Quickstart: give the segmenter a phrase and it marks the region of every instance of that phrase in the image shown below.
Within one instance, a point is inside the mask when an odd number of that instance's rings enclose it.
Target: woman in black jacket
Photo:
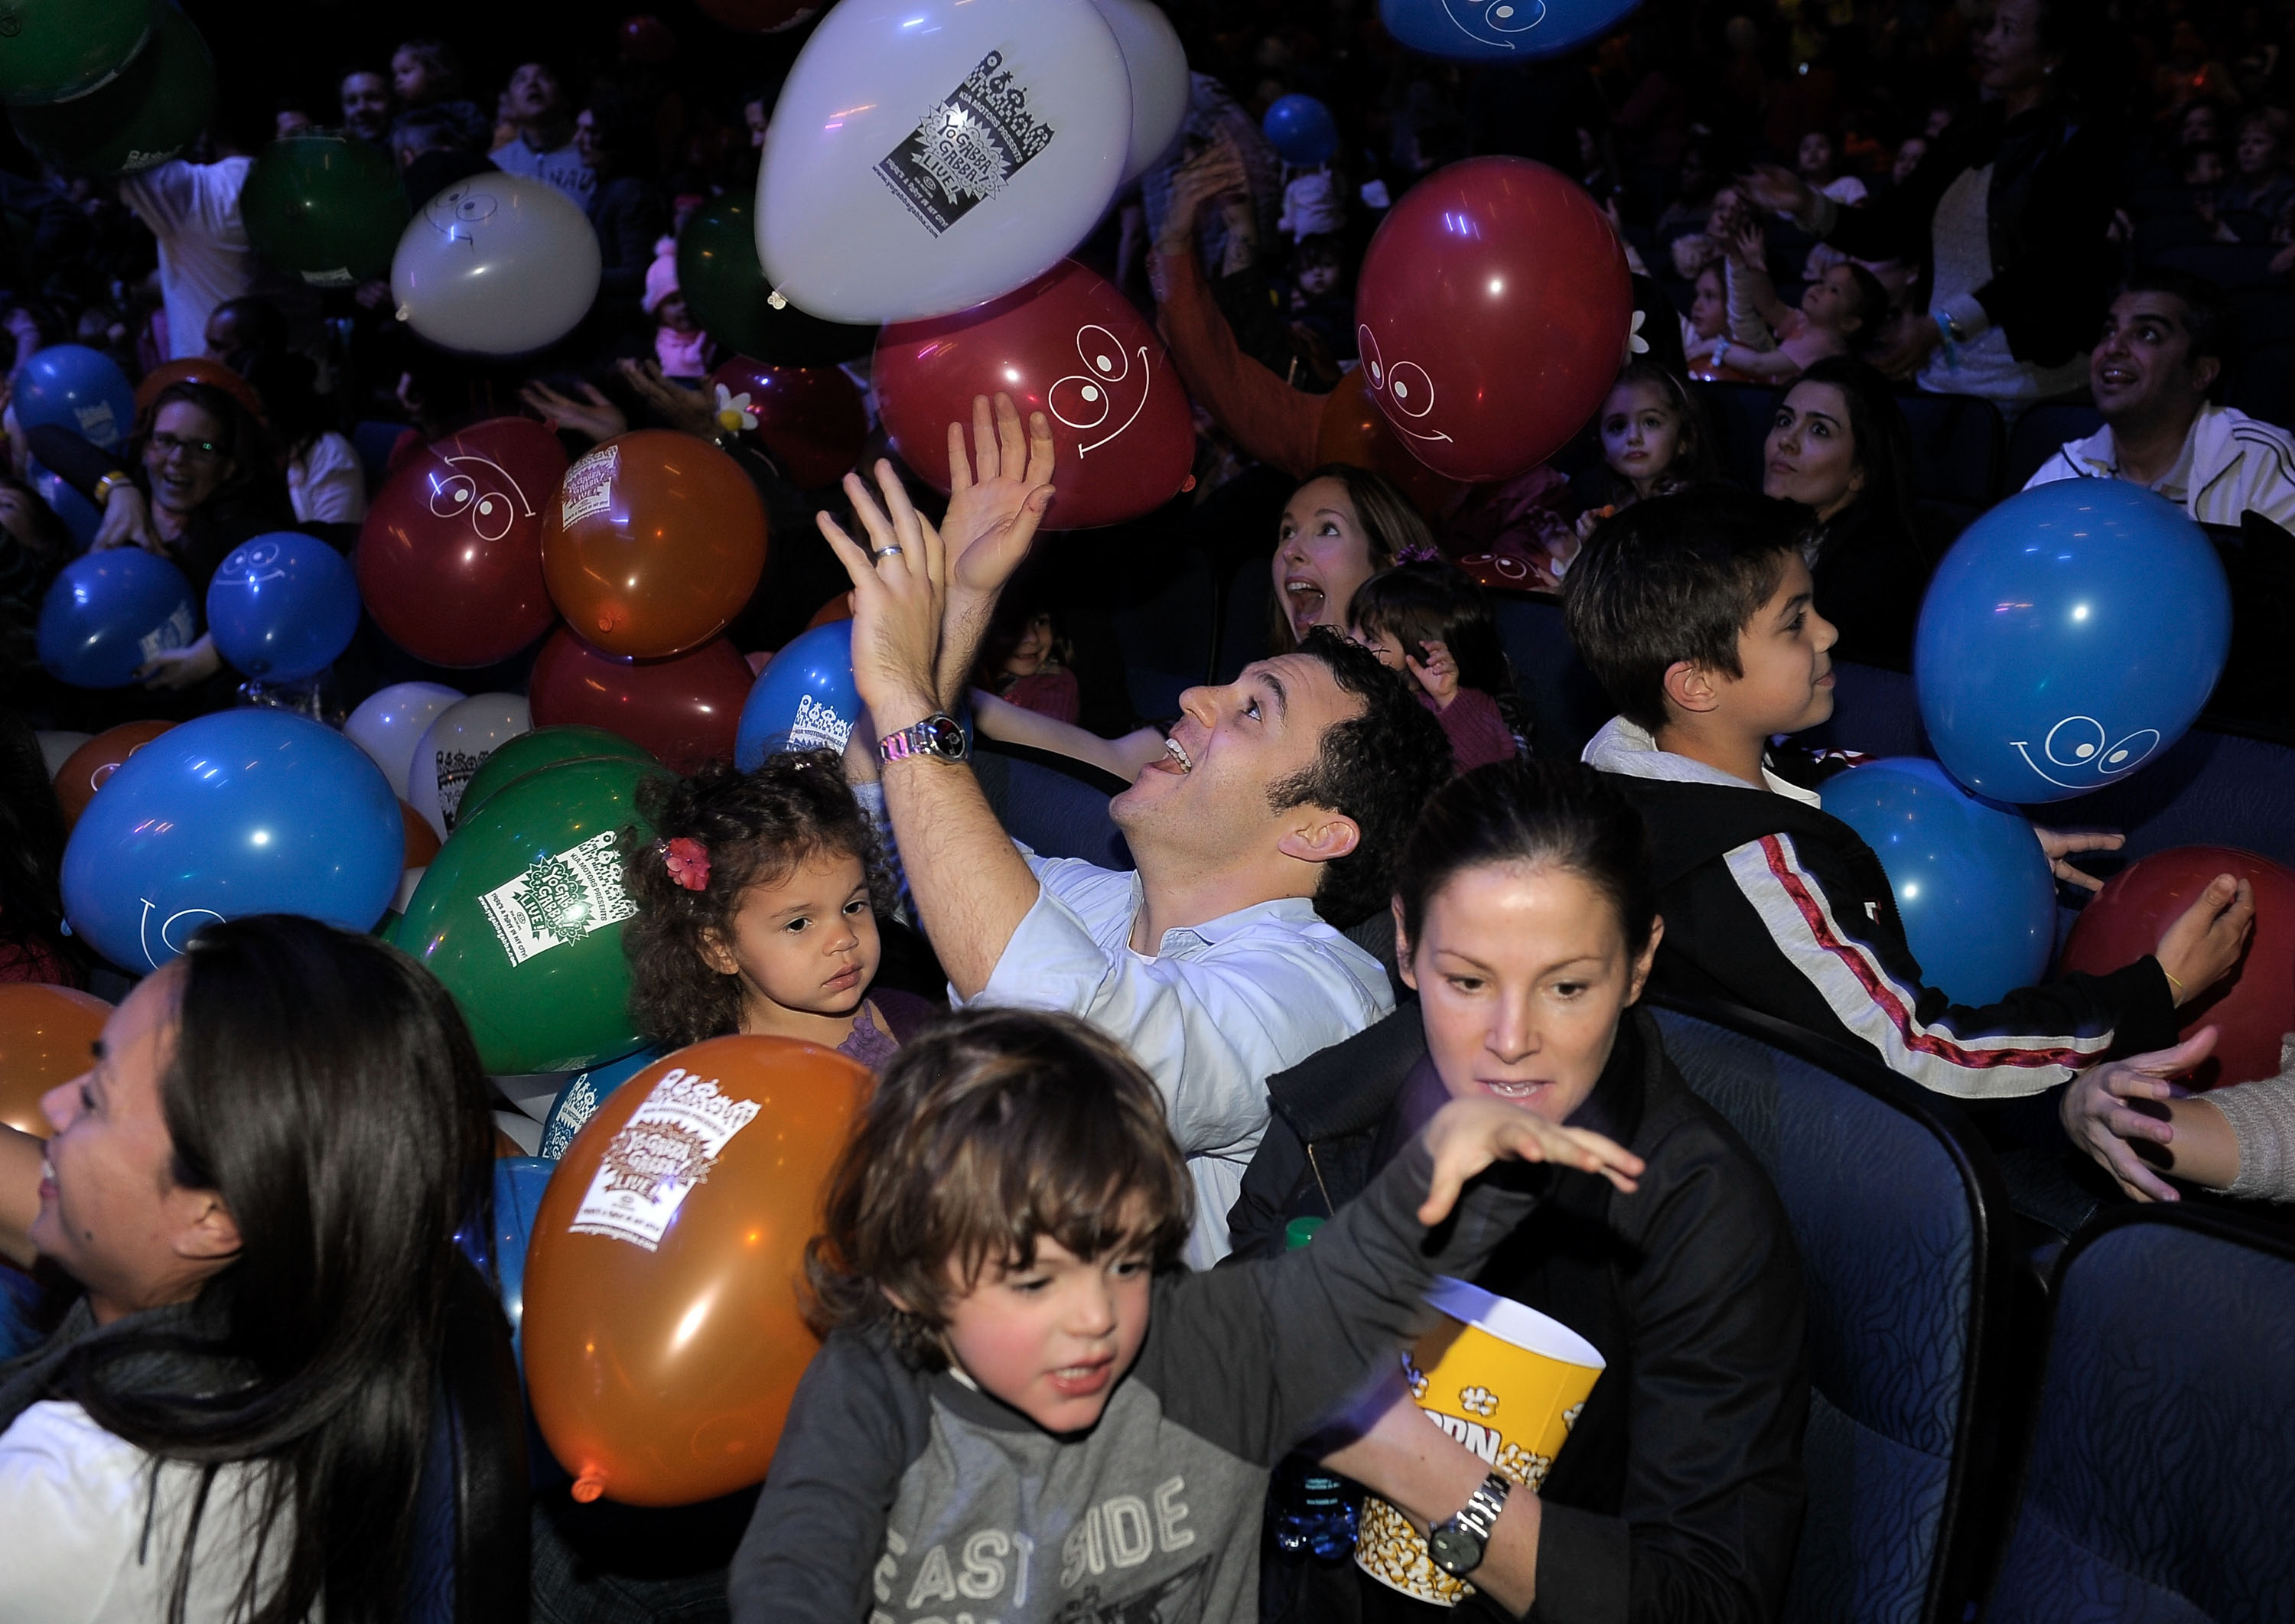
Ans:
[[[1451,1097],[1488,1093],[1554,1121],[1612,1135],[1647,1163],[1634,1194],[1557,1179],[1548,1200],[1499,1250],[1474,1283],[1548,1314],[1594,1342],[1607,1365],[1540,1490],[1510,1493],[1494,1527],[1467,1608],[1512,1618],[1535,1608],[1544,1622],[1772,1620],[1781,1605],[1801,1510],[1801,1439],[1809,1408],[1800,1271],[1784,1212],[1749,1151],[1668,1061],[1655,1022],[1633,1008],[1661,934],[1641,822],[1601,776],[1580,764],[1533,760],[1487,766],[1455,780],[1433,798],[1409,840],[1398,871],[1398,954],[1421,1001],[1269,1081],[1272,1119],[1229,1218],[1237,1258],[1279,1252],[1293,1218],[1328,1216],[1354,1196],[1426,1116]],[[1421,1528],[1457,1513],[1490,1469],[1478,1456],[1424,1424],[1398,1382],[1376,1421],[1325,1458],[1330,1468],[1372,1485]],[[1279,1612],[1298,1619],[1394,1619],[1440,1614],[1352,1571],[1316,1565]]]
[[[2085,388],[2087,354],[2107,306],[2119,260],[2106,239],[2124,167],[2113,126],[2070,94],[2066,84],[2084,32],[2094,37],[2098,19],[2066,0],[1999,0],[1989,26],[1972,43],[1978,80],[1993,99],[1953,122],[1903,184],[1866,208],[1841,208],[1781,166],[1763,165],[1739,184],[1757,208],[1789,212],[1823,240],[1860,259],[1901,257],[1926,262],[1931,321],[1907,324],[1905,353],[1871,357],[1893,377],[1916,372],[1919,388],[1932,392],[1984,396],[2010,409]]]

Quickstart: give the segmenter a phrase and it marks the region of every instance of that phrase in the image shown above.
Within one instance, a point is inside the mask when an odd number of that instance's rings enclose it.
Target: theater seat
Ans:
[[[1904,393],[1897,399],[1910,433],[1914,495],[1967,509],[1971,517],[1996,500],[2005,438],[1999,410],[1989,400],[1972,396]]]
[[[530,1546],[526,1410],[508,1327],[494,1294],[475,1267],[458,1253],[452,1271],[440,1397],[428,1461],[418,1489],[416,1537],[408,1583],[408,1624],[523,1624],[529,1615]]]
[[[2065,444],[2090,437],[2103,426],[2103,416],[2093,406],[2072,404],[2044,404],[2032,407],[2020,419],[2010,438],[2004,471],[2003,495],[2021,490],[2030,478]]]
[[[1008,834],[1043,857],[1077,857],[1106,868],[1129,870],[1134,866],[1125,842],[1108,813],[1109,800],[1128,786],[1116,778],[1086,763],[1050,753],[976,738],[974,762],[984,791]]]
[[[1708,420],[1714,430],[1722,473],[1748,491],[1760,491],[1764,445],[1782,391],[1767,384],[1693,384],[1693,392],[1703,406]]]
[[[1492,592],[1490,595],[1501,642],[1536,719],[1535,753],[1557,759],[1578,760],[1587,742],[1615,712],[1603,689],[1579,657],[1566,632],[1561,608],[1553,599],[1535,594]]]
[[[2219,1215],[2185,1208],[2118,1208],[2075,1237],[2057,1262],[2053,1324],[2021,1498],[2001,1569],[1981,1616],[1987,1624],[2058,1624],[2066,1620],[2134,1624],[2262,1624],[2295,1619],[2295,1244]]]
[[[1807,1285],[1812,1405],[1803,1447],[1809,1498],[1784,1614],[1789,1624],[1944,1624],[1960,1620],[1977,1583],[1991,1526],[1990,1452],[1997,1436],[2012,1276],[2005,1244],[2005,1197],[1989,1155],[1951,1106],[1922,1094],[1866,1057],[1834,1048],[1755,1014],[1658,1000],[1655,1013],[1669,1051],[1693,1089],[1732,1122],[1771,1178],[1791,1221]]]

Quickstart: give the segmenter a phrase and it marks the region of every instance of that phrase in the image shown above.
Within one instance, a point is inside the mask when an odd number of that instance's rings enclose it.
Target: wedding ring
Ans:
[[[902,554],[903,549],[898,545],[890,545],[886,547],[873,551],[870,555],[872,562],[880,561],[888,557]]]

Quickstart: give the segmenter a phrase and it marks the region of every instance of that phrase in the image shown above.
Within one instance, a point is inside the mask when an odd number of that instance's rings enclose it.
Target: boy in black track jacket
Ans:
[[[1649,825],[1665,932],[1650,983],[1656,992],[1727,1000],[1874,1052],[1894,1071],[1927,1089],[1967,1099],[2032,1095],[2065,1081],[2114,1047],[2155,1049],[2177,1041],[2175,1007],[2204,991],[2236,963],[2254,912],[2251,888],[2224,875],[2160,935],[2157,951],[2104,976],[2074,975],[1981,1007],[1962,1006],[1923,982],[1878,857],[1850,828],[1821,810],[1815,791],[1779,775],[1768,757],[1768,740],[1821,723],[1833,711],[1832,626],[1816,613],[1801,544],[1807,512],[1786,502],[1708,488],[1640,502],[1602,525],[1569,576],[1566,611],[1573,643],[1622,712],[1589,743],[1583,759],[1614,777]],[[2053,861],[2070,851],[2119,843],[2037,833]]]

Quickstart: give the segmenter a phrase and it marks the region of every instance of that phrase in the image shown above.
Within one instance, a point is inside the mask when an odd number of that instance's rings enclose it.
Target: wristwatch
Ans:
[[[953,763],[967,762],[969,757],[969,742],[960,722],[944,712],[936,712],[913,725],[881,739],[877,748],[881,761],[888,763],[916,756]]]
[[[1493,1472],[1479,1485],[1462,1509],[1450,1518],[1429,1528],[1428,1550],[1434,1565],[1452,1578],[1463,1578],[1481,1565],[1493,1528],[1513,1484],[1507,1477]]]

